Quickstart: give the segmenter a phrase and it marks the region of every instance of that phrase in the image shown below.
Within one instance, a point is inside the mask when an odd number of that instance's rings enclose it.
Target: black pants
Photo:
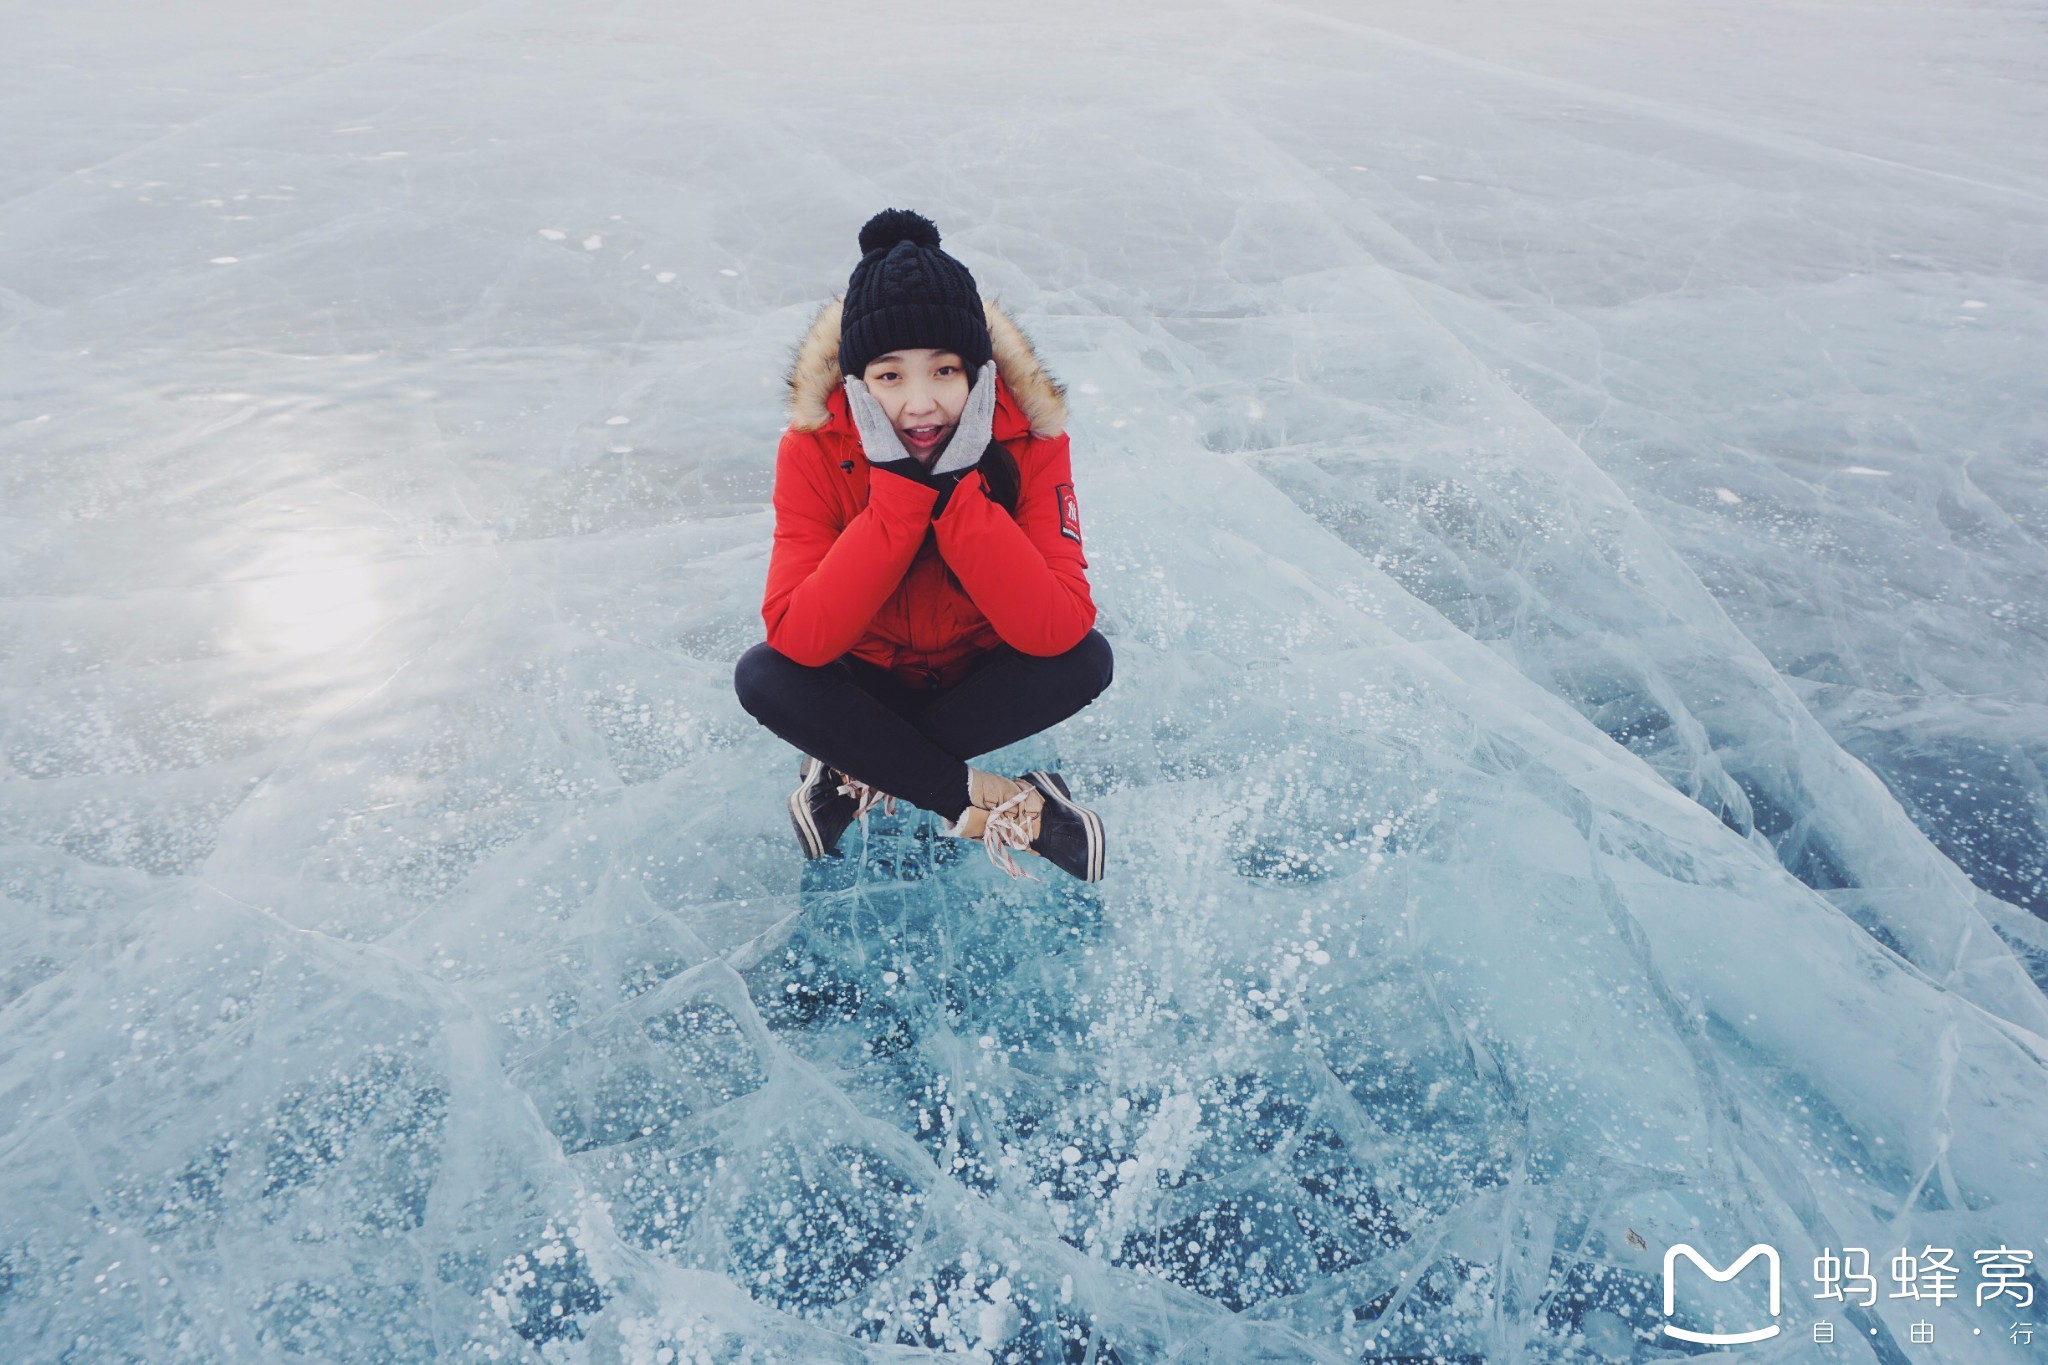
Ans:
[[[968,804],[968,760],[1033,735],[1078,712],[1108,686],[1113,674],[1112,650],[1106,638],[1093,629],[1072,649],[1058,656],[1031,656],[1002,644],[981,656],[963,678],[950,689],[918,689],[899,682],[883,668],[848,655],[820,668],[798,665],[763,642],[751,648],[735,665],[735,687],[742,705],[759,722],[807,754],[873,787],[954,821]]]

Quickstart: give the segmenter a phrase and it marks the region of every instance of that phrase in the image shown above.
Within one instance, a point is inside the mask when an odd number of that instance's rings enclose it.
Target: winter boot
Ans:
[[[787,801],[796,834],[807,858],[814,859],[833,853],[846,828],[877,804],[882,804],[887,815],[895,815],[895,798],[823,764],[820,760],[805,755],[800,766],[800,784]]]
[[[1038,880],[1017,866],[1009,850],[1020,850],[1040,856],[1086,883],[1100,880],[1104,874],[1105,840],[1102,822],[1094,812],[1074,802],[1064,780],[1057,774],[1038,769],[1015,781],[970,770],[970,790],[975,799],[955,824],[943,831],[950,836],[982,839],[991,861],[1012,876]]]

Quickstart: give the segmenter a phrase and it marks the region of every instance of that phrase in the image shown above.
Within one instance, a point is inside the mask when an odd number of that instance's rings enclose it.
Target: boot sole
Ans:
[[[1034,770],[1025,776],[1050,797],[1056,800],[1080,817],[1086,837],[1088,848],[1084,875],[1079,879],[1086,883],[1102,880],[1106,853],[1104,828],[1100,819],[1094,812],[1074,802],[1066,783],[1058,774],[1040,770]]]
[[[788,799],[788,807],[794,828],[807,860],[824,857],[826,852],[822,835],[812,818],[806,794],[810,791],[823,767],[821,763],[814,769],[806,765],[803,771],[804,781]]]

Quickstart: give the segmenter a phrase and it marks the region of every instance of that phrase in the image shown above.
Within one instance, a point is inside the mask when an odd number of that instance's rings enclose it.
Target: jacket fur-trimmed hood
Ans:
[[[1065,389],[1045,369],[1031,344],[1013,320],[995,304],[984,297],[983,304],[998,375],[1020,407],[1033,432],[1043,437],[1063,433],[1066,421]],[[821,310],[799,346],[787,380],[790,425],[796,430],[817,431],[830,422],[829,397],[843,386],[839,358],[843,298],[836,297]]]

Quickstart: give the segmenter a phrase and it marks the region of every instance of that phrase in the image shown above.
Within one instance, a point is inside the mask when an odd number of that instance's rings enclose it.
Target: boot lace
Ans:
[[[885,815],[893,817],[896,813],[896,798],[841,772],[844,781],[837,789],[838,793],[852,797],[856,802],[855,817],[861,820],[865,831],[865,818],[869,809],[878,804],[882,805]]]
[[[988,810],[983,837],[984,846],[991,862],[1014,878],[1021,877],[1035,881],[1041,880],[1017,865],[1011,853],[1012,848],[1029,851],[1031,842],[1028,815],[1022,808],[1032,794],[1032,789],[1027,788]]]

